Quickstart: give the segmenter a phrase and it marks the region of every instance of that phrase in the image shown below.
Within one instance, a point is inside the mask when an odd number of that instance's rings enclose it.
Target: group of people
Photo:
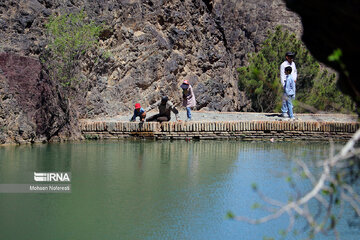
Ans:
[[[155,121],[159,122],[170,121],[171,117],[171,112],[175,113],[176,120],[179,120],[179,112],[174,105],[168,98],[167,96],[163,96],[160,100],[156,102],[144,110],[141,106],[140,103],[136,103],[134,113],[130,121],[135,121],[138,116],[141,122],[148,121],[146,122],[151,122]],[[184,80],[180,87],[182,89],[183,101],[183,105],[186,109],[187,113],[187,121],[192,121],[191,108],[196,106],[196,101],[194,93],[191,85],[188,80]],[[155,108],[158,107],[159,113],[152,116],[146,119],[146,113]]]
[[[285,55],[285,61],[281,64],[280,69],[280,77],[282,86],[284,91],[282,99],[282,107],[281,109],[283,118],[291,120],[295,120],[292,101],[295,99],[295,94],[296,90],[295,85],[297,78],[297,70],[294,62],[294,58],[295,54],[292,52],[287,52]],[[168,98],[167,96],[163,96],[161,99],[144,110],[141,106],[140,103],[136,103],[134,113],[130,121],[135,121],[138,116],[141,122],[147,121],[148,122],[156,121],[159,122],[170,121],[171,117],[171,112],[175,113],[176,120],[179,120],[179,112],[174,105]],[[196,103],[195,96],[191,85],[188,80],[184,80],[180,87],[182,89],[183,97],[183,105],[186,109],[187,113],[187,121],[190,121],[192,119],[191,110],[192,107],[195,107]],[[146,113],[152,109],[156,108],[158,106],[159,113],[152,116],[146,119]]]
[[[296,66],[293,60],[295,55],[293,52],[287,52],[285,55],[285,61],[281,64],[280,69],[280,75],[281,83],[283,87],[284,91],[282,99],[282,107],[281,109],[282,113],[282,117],[286,119],[295,120],[295,118],[293,112],[293,106],[292,102],[295,98],[295,94],[296,90],[295,84],[297,79],[297,71]]]

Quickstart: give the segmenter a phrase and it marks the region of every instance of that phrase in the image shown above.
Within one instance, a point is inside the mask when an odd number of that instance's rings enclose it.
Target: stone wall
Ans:
[[[350,138],[356,130],[360,128],[360,123],[332,122],[313,122],[297,121],[293,122],[273,121],[244,121],[222,122],[180,122],[152,123],[148,122],[144,123],[126,122],[93,122],[81,121],[80,126],[81,130],[85,138],[90,139],[110,139],[134,137],[138,138],[167,139],[230,139],[247,140],[264,139],[285,140],[346,140]]]

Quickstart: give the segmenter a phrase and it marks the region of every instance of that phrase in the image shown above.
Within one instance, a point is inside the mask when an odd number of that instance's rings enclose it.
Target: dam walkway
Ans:
[[[348,140],[360,127],[360,123],[356,115],[337,114],[296,114],[296,121],[287,121],[280,117],[279,113],[239,113],[231,112],[227,113],[219,112],[209,112],[193,111],[192,113],[194,120],[189,122],[172,120],[168,122],[159,123],[155,122],[128,122],[132,114],[121,114],[117,116],[109,118],[85,119],[80,119],[80,128],[85,139],[111,139],[134,138],[145,138],[162,140],[185,139],[183,140],[222,139],[251,140],[264,140],[268,139],[272,141],[283,140],[317,140],[321,141],[326,140]],[[180,119],[186,119],[186,112],[180,112]],[[156,112],[149,112],[149,117]]]

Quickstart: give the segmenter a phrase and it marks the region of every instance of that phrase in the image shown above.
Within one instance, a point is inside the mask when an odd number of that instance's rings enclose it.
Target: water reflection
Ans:
[[[287,224],[287,218],[260,227],[224,220],[225,213],[230,210],[242,215],[257,216],[250,207],[256,199],[250,187],[253,182],[257,182],[267,195],[283,200],[287,198],[288,186],[283,177],[283,173],[289,173],[294,165],[293,159],[298,157],[307,161],[315,161],[328,155],[329,145],[322,143],[307,144],[303,142],[289,143],[218,141],[186,142],[182,141],[127,141],[105,142],[96,142],[40,145],[0,148],[0,183],[26,183],[30,180],[25,175],[34,171],[72,171],[72,194],[0,194],[0,239],[193,239],[261,239],[265,235],[277,234],[279,226]],[[303,191],[308,187],[302,184]]]

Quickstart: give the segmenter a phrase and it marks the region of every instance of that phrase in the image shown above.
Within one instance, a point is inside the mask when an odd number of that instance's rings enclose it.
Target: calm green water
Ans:
[[[293,157],[300,157],[309,162],[317,160],[328,155],[329,144],[286,143],[214,141],[189,142],[181,141],[134,141],[96,142],[0,147],[0,183],[33,183],[29,176],[35,172],[71,172],[72,193],[62,194],[50,194],[0,193],[0,239],[39,239],[171,239],[263,239],[263,235],[280,239],[278,231],[287,227],[288,219],[284,217],[260,226],[255,226],[225,219],[226,212],[230,210],[236,214],[254,217],[264,216],[262,211],[250,209],[254,202],[261,202],[251,188],[251,184],[256,182],[266,195],[284,201],[288,200],[289,187],[284,179],[294,166]],[[342,239],[356,239],[359,233],[358,229],[348,228],[344,219],[339,228]],[[310,186],[304,181],[300,188],[305,191]],[[291,235],[287,239],[302,239]],[[330,237],[320,237],[319,239],[334,239]]]

